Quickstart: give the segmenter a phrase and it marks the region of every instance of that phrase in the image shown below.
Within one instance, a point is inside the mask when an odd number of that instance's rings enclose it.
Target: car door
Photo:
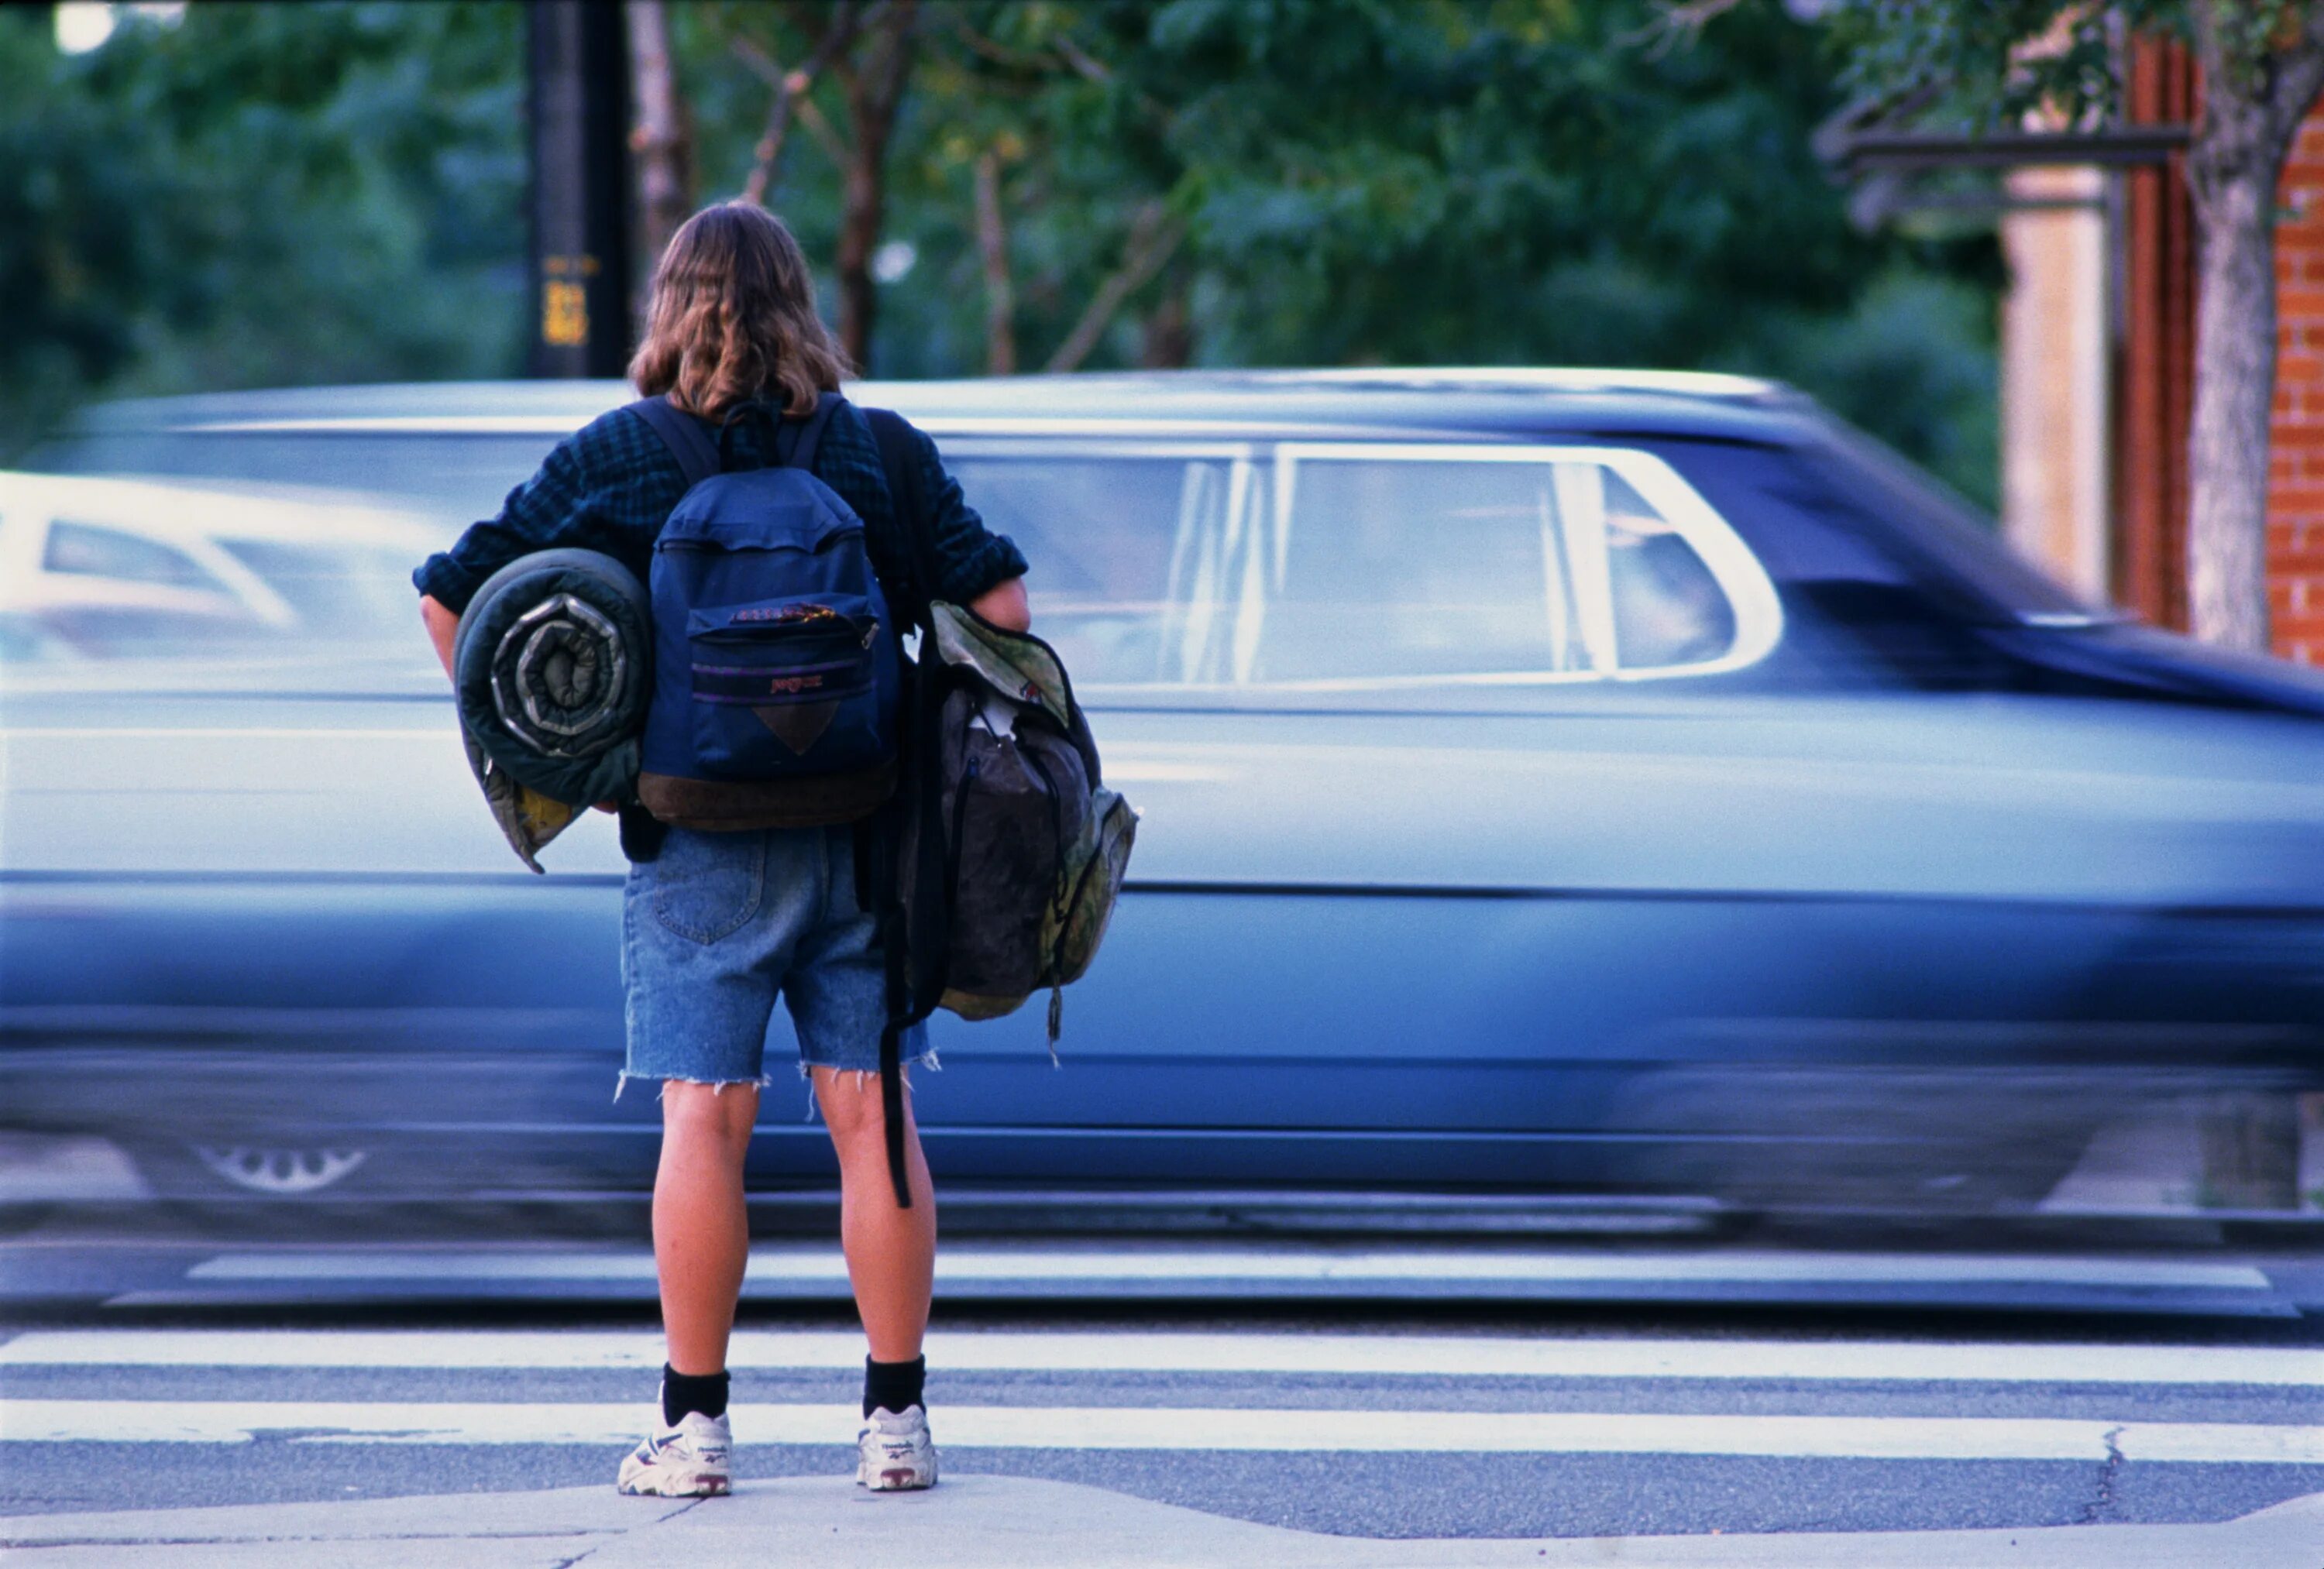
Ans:
[[[1638,451],[1491,444],[1166,444],[948,443],[947,458],[992,526],[1016,534],[1036,564],[1038,622],[1063,652],[1098,731],[1109,776],[1145,813],[1130,887],[1095,972],[1068,998],[1063,1073],[1053,1069],[1036,1011],[991,1025],[938,1022],[944,1076],[925,1090],[921,1115],[951,1169],[993,1176],[1231,1181],[1542,1181],[1587,1179],[1611,1033],[1592,1011],[1638,996],[1634,954],[1650,950],[1638,912],[1577,911],[1562,901],[1554,821],[1605,809],[1604,757],[1552,747],[1543,695],[1748,668],[1781,636],[1773,587],[1730,529],[1661,461]]]

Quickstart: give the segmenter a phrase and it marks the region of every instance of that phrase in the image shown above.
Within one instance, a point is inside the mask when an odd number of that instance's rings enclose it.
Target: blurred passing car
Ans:
[[[1729,377],[1495,372],[1138,375],[860,387],[932,432],[974,505],[1031,557],[1038,625],[1067,659],[1117,783],[1146,813],[1132,883],[1101,965],[1066,1000],[1063,1071],[1051,1067],[1038,1014],[936,1029],[943,1069],[915,1086],[933,1162],[954,1187],[1448,1194],[1708,1196],[1740,1204],[1978,1209],[2038,1202],[2105,1120],[2193,1092],[2287,1093],[2324,1083],[2324,684],[2294,666],[2218,654],[2079,602],[2003,550],[1987,524],[1907,466],[1782,389]],[[309,390],[114,406],[40,457],[47,471],[251,494],[194,516],[161,498],[125,531],[184,554],[171,578],[76,546],[42,571],[216,596],[267,627],[305,559],[347,604],[395,597],[400,641],[320,613],[261,657],[191,616],[137,646],[7,644],[0,887],[0,1115],[11,1128],[99,1133],[133,1145],[161,1182],[261,1192],[464,1196],[642,1188],[653,1170],[653,1096],[616,1096],[620,855],[604,819],[576,828],[531,877],[502,844],[469,777],[404,576],[420,555],[495,508],[554,442],[627,394],[612,383]],[[752,1158],[765,1179],[827,1180],[827,1142],[775,1090]],[[386,549],[329,507],[280,511],[278,487],[321,485],[376,512],[429,517],[428,539]],[[769,1064],[785,1078],[791,1048],[779,1017]]]
[[[422,517],[386,510],[326,491],[206,487],[129,480],[0,473],[0,617],[80,655],[110,658],[278,647],[292,637],[382,639],[409,632],[409,595],[394,593],[397,568],[441,533]]]

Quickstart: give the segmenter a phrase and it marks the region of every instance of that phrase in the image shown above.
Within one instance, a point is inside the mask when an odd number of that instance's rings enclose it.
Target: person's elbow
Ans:
[[[982,619],[1002,629],[1019,633],[1028,631],[1031,624],[1029,601],[1022,577],[1012,577],[995,586],[971,602],[969,609]]]
[[[453,674],[456,640],[460,616],[432,595],[423,595],[420,601],[421,618],[428,635],[448,676]]]

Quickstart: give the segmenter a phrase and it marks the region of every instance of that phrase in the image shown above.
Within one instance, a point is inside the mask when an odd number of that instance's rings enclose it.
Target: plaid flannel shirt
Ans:
[[[417,589],[459,613],[486,578],[513,560],[540,549],[589,548],[613,556],[647,581],[655,537],[687,487],[681,467],[659,434],[637,414],[619,408],[602,416],[554,448],[535,475],[510,493],[498,518],[472,525],[449,551],[432,555],[412,573]],[[936,596],[964,604],[1028,568],[1012,540],[990,533],[942,464],[932,439],[915,430],[922,491],[932,514],[922,521],[936,575]],[[863,415],[851,404],[835,412],[818,446],[812,470],[864,520],[869,555],[884,587],[914,583],[913,554],[890,494],[875,436]],[[756,467],[764,460],[770,423],[759,417],[733,421],[725,435],[730,468]]]

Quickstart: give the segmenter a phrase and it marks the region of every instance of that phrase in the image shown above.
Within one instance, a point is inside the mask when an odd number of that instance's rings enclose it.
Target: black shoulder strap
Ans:
[[[782,460],[786,465],[811,472],[820,441],[837,411],[845,405],[845,399],[839,393],[827,391],[820,394],[816,408],[799,427],[788,455]]]
[[[899,527],[906,540],[914,599],[922,625],[928,625],[928,605],[937,593],[939,579],[935,570],[930,545],[927,500],[921,484],[918,453],[911,426],[893,410],[867,408],[862,410],[875,436]]]
[[[944,696],[933,648],[934,627],[929,603],[936,583],[917,448],[909,425],[891,410],[863,409],[878,444],[899,527],[906,537],[917,618],[923,630],[919,666],[911,684],[908,727],[905,737],[906,791],[896,808],[918,818],[917,855],[910,867],[889,866],[881,880],[888,1009],[881,1042],[882,1105],[890,1179],[899,1207],[909,1207],[911,1200],[905,1162],[903,1102],[899,1055],[901,1032],[930,1016],[943,991],[951,924],[944,878],[940,720]],[[908,918],[900,895],[903,876],[913,880],[914,895]],[[887,842],[899,845],[901,833],[893,832]]]
[[[690,488],[720,473],[723,466],[718,447],[694,417],[672,406],[665,394],[635,401],[626,407],[641,417],[660,436],[678,463]]]

